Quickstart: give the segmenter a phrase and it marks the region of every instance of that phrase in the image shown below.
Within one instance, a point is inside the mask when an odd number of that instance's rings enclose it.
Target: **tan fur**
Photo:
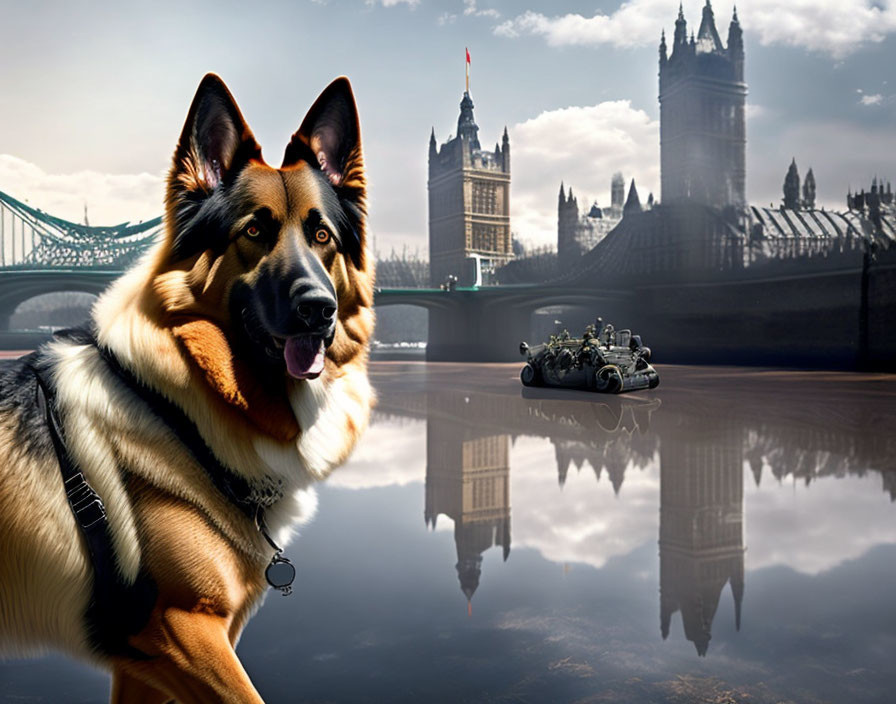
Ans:
[[[82,616],[91,592],[92,571],[83,542],[64,495],[54,454],[35,458],[20,449],[10,419],[0,418],[0,647],[17,655],[52,647],[98,663],[114,672],[112,701],[145,704],[168,702],[262,702],[235,654],[234,644],[268,588],[262,574],[272,552],[253,524],[213,486],[202,468],[159,420],[117,380],[93,347],[58,341],[49,346],[58,382],[58,405],[74,459],[106,504],[119,572],[131,581],[141,567],[152,576],[160,592],[147,626],[130,640],[133,646],[154,657],[145,661],[91,654]],[[265,512],[273,538],[285,547],[298,524],[309,519],[316,505],[312,484],[346,459],[366,426],[373,395],[367,377],[368,342],[373,328],[373,274],[363,229],[360,266],[332,248],[318,253],[337,291],[338,311],[335,339],[327,351],[324,372],[317,380],[285,379],[274,393],[254,377],[255,370],[236,355],[227,298],[237,277],[250,277],[267,253],[241,237],[215,253],[210,249],[181,262],[172,256],[177,188],[211,189],[214,177],[191,150],[178,151],[169,181],[168,236],[100,298],[93,312],[99,339],[130,371],[183,409],[219,460],[251,481],[282,483],[285,497]],[[271,210],[293,237],[316,200],[316,183],[306,162],[290,164],[281,173],[261,162],[260,149],[240,175],[240,186]],[[359,189],[361,210],[365,209],[363,161],[359,144],[346,161],[342,182]],[[233,139],[254,140],[246,126],[232,134]]]
[[[251,422],[262,432],[284,442],[294,440],[299,432],[299,427],[289,406],[285,390],[281,397],[272,397],[257,385],[254,375],[245,363],[233,354],[225,334],[217,325],[207,320],[200,319],[186,322],[172,328],[172,332],[204,375],[207,382],[224,400],[243,411]]]

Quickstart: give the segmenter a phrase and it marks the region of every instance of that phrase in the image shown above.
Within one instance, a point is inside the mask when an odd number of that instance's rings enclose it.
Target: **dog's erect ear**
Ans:
[[[360,135],[360,126],[356,104],[349,80],[343,76],[335,80],[322,92],[309,111],[297,132],[293,134],[285,152],[282,169],[304,161],[320,169],[335,190],[351,222],[355,241],[350,249],[355,264],[360,266],[364,258],[364,247],[366,208],[366,183]]]
[[[283,168],[290,166],[303,159],[320,168],[334,187],[349,187],[353,170],[363,168],[360,144],[360,132],[358,115],[350,83],[346,77],[340,77],[333,81],[317,99],[288,145],[284,157]]]
[[[197,89],[175,152],[169,180],[169,197],[184,193],[203,194],[211,193],[220,183],[229,181],[252,158],[261,158],[261,150],[228,89],[218,76],[210,73],[205,76]]]

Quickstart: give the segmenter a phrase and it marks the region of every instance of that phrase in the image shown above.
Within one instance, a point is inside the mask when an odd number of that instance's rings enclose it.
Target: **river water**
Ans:
[[[522,390],[516,365],[468,365],[379,362],[370,371],[380,399],[370,428],[351,461],[318,487],[318,512],[286,551],[299,568],[295,593],[288,599],[272,593],[246,630],[237,650],[267,702],[894,702],[896,635],[896,376],[660,365],[661,385],[655,391],[608,397],[579,392]],[[0,701],[104,702],[109,688],[106,675],[53,655],[44,659],[0,664]]]

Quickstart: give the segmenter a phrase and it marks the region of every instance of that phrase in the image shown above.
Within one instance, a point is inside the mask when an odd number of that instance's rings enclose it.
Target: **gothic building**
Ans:
[[[747,89],[744,79],[744,51],[741,28],[735,11],[729,27],[727,46],[723,46],[716,27],[710,0],[706,0],[698,34],[688,36],[686,19],[680,6],[670,56],[663,32],[659,49],[659,81],[662,203],[668,204],[687,199],[716,208],[745,205],[745,144],[745,105]]]
[[[584,253],[594,248],[622,219],[625,200],[625,185],[622,173],[615,173],[611,182],[611,206],[601,209],[595,201],[585,213],[580,213],[577,200],[571,186],[567,196],[565,186],[561,183],[558,205],[558,222],[557,253],[560,272],[570,268]]]
[[[450,275],[461,277],[465,274],[465,263],[468,258],[478,257],[485,276],[513,258],[509,217],[510,157],[509,137],[505,127],[501,145],[496,144],[494,151],[482,150],[470,95],[466,91],[461,102],[456,135],[438,148],[433,128],[429,146],[429,233],[430,277],[432,285],[440,285]]]
[[[850,211],[856,211],[868,217],[875,225],[880,225],[881,214],[896,215],[896,204],[891,183],[887,180],[885,189],[883,180],[879,180],[875,177],[868,193],[863,189],[853,194],[850,188],[847,194],[847,206]]]

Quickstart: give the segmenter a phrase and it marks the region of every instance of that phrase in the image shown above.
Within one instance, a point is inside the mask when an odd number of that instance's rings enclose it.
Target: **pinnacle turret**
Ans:
[[[624,216],[625,215],[642,212],[642,208],[638,193],[635,184],[635,180],[632,179],[627,199],[623,209]]]
[[[812,168],[810,167],[807,173],[802,187],[803,207],[808,210],[812,210],[815,209],[816,194],[816,182]]]
[[[736,7],[735,8],[728,31],[727,46],[728,55],[735,64],[735,70],[737,79],[743,81],[743,72],[744,50],[742,32],[737,16]]]
[[[678,17],[675,23],[674,45],[675,47],[686,44],[687,40],[687,25],[683,11],[683,7],[680,3]]]
[[[473,149],[480,150],[481,148],[478,137],[478,125],[476,124],[473,111],[474,105],[469,93],[465,91],[460,106],[460,113],[457,126],[457,135],[469,143]]]
[[[505,173],[510,173],[510,144],[508,131],[505,124],[502,140],[501,152],[503,159],[503,169]]]
[[[715,25],[714,16],[710,1],[707,0],[703,10],[701,25],[698,32],[697,45],[697,51],[701,53],[714,53],[723,54],[724,50],[717,30]]]
[[[788,169],[783,188],[783,206],[785,209],[796,210],[800,210],[800,179],[797,166],[794,157]]]

